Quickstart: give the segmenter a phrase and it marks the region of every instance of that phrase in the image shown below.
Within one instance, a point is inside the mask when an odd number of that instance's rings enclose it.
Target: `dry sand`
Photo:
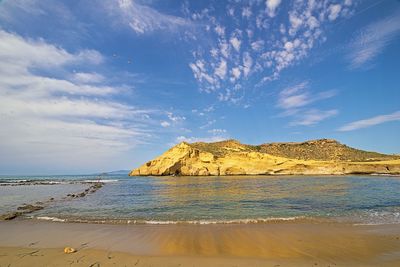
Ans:
[[[259,224],[215,225],[111,225],[41,222],[32,220],[22,221],[0,222],[0,266],[110,266],[283,266],[400,266],[400,225],[357,226],[346,224],[323,222],[282,222]],[[71,254],[64,254],[63,249],[66,245],[76,248],[78,252]]]

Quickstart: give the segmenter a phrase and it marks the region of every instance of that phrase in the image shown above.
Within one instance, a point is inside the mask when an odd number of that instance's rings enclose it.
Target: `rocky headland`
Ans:
[[[194,143],[183,142],[173,147],[160,156],[131,171],[129,176],[145,176],[152,175],[156,176],[173,175],[193,176],[224,175],[330,175],[365,174],[400,175],[400,155],[389,155],[352,148],[331,139],[322,139],[303,142],[269,143],[258,145],[246,145],[234,140],[229,140],[211,143],[200,142]]]

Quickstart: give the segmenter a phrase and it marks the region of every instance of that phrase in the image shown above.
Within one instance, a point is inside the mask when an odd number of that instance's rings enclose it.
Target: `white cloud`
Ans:
[[[210,106],[208,107],[203,109],[205,113],[206,112],[208,113],[214,111],[215,110],[214,106]]]
[[[231,81],[234,81],[240,78],[241,74],[241,72],[239,68],[238,67],[234,67],[233,69],[232,67],[231,74],[232,76]]]
[[[311,104],[321,100],[330,98],[336,95],[336,92],[331,90],[329,91],[324,91],[317,93],[312,93],[309,89],[309,82],[303,82],[296,85],[286,88],[280,92],[277,103],[277,107],[284,111],[278,117],[289,117],[293,120],[288,124],[291,126],[308,126],[316,124],[324,120],[334,116],[338,114],[338,110],[334,109],[328,110],[320,110],[315,108],[309,107]]]
[[[207,132],[212,134],[215,135],[220,134],[224,134],[228,132],[224,129],[210,129],[212,130],[208,130]]]
[[[389,114],[376,116],[371,118],[355,121],[347,124],[339,128],[338,131],[351,131],[369,127],[393,121],[400,121],[400,111],[396,111],[396,112]]]
[[[220,63],[218,67],[218,68],[215,69],[215,73],[220,79],[224,79],[227,73],[227,62],[223,59],[221,59]]]
[[[312,30],[319,27],[320,25],[319,21],[313,16],[310,16],[307,21],[307,23],[311,30]]]
[[[225,28],[219,25],[218,24],[215,28],[215,31],[218,35],[223,37],[225,34]]]
[[[119,87],[85,83],[83,76],[70,73],[67,67],[78,67],[84,65],[86,69],[94,68],[103,62],[103,56],[96,51],[90,50],[83,50],[76,53],[71,53],[41,39],[27,39],[15,34],[10,33],[0,30],[0,124],[4,127],[0,127],[0,163],[11,165],[15,162],[27,162],[37,168],[50,166],[55,169],[69,167],[88,169],[102,168],[104,162],[109,162],[112,158],[121,160],[121,155],[146,140],[151,134],[145,126],[149,118],[148,114],[153,114],[151,110],[139,109],[132,106],[110,100],[111,96],[120,93],[123,89]],[[96,82],[100,82],[98,73]]]
[[[335,5],[330,5],[329,8],[329,13],[328,17],[330,21],[332,21],[336,20],[336,19],[339,15],[339,14],[342,9],[341,5],[339,4],[333,4]]]
[[[117,19],[122,19],[125,24],[127,25],[137,33],[140,34],[149,33],[155,31],[161,31],[178,32],[184,28],[192,26],[190,21],[181,17],[174,16],[165,14],[158,11],[148,6],[139,4],[135,1],[131,0],[116,0],[116,5],[111,3],[107,4],[108,11],[112,14],[114,14]]]
[[[235,2],[235,5],[227,4],[226,9],[228,13],[238,15],[232,16],[221,15],[211,6],[195,14],[202,14],[195,16],[193,23],[201,25],[207,25],[211,29],[218,29],[205,34],[203,41],[197,40],[192,54],[194,59],[190,66],[199,85],[200,90],[209,93],[215,93],[220,101],[228,101],[232,103],[238,103],[249,95],[243,90],[251,90],[255,87],[259,87],[279,78],[282,71],[298,64],[310,54],[311,50],[326,40],[325,29],[331,21],[327,18],[332,10],[336,22],[342,17],[351,14],[351,1],[342,0],[331,5],[331,1],[291,1],[285,5],[285,12],[281,13],[279,17],[274,16],[284,1],[274,1],[265,1]],[[249,17],[240,15],[246,14],[250,10],[253,15]],[[340,5],[342,11],[338,11],[334,4]],[[203,63],[201,67],[197,64],[199,60]],[[225,73],[225,61],[227,68]]]
[[[284,48],[289,51],[293,50],[293,43],[289,41],[288,41],[284,44]]]
[[[199,142],[208,142],[206,143],[213,142],[217,142],[225,140],[229,139],[227,138],[229,137],[225,136],[214,135],[210,137],[193,137],[179,136],[177,137],[175,142],[177,143],[184,142],[192,143]]]
[[[208,92],[213,91],[217,88],[217,83],[216,78],[209,74],[205,67],[205,63],[201,60],[197,60],[196,63],[190,63],[189,65],[193,72],[196,79],[200,82],[205,86],[203,89]]]
[[[199,127],[199,129],[205,129],[211,126],[216,123],[216,120],[208,120],[207,123]]]
[[[259,41],[252,42],[251,45],[252,49],[256,51],[261,51],[264,47],[264,41],[262,40],[257,40]]]
[[[304,113],[298,114],[296,120],[293,121],[289,124],[292,126],[298,126],[296,125],[304,126],[308,126],[316,124],[324,120],[334,116],[338,114],[338,110],[334,109],[333,110],[329,110],[323,111],[325,110],[310,109],[312,110],[306,110]]]
[[[24,39],[18,35],[12,34],[0,29],[0,39],[3,40],[0,44],[0,54],[3,64],[10,64],[10,67],[23,69],[29,67],[61,67],[70,64],[74,64],[86,62],[88,64],[99,64],[103,62],[103,57],[99,52],[92,50],[83,50],[76,54],[69,53],[63,49],[46,43],[42,40],[34,40]]]
[[[236,51],[239,52],[241,44],[241,41],[235,36],[231,38],[230,41],[231,44]]]
[[[72,80],[78,83],[84,83],[82,84],[89,83],[100,83],[104,81],[105,79],[106,78],[102,75],[97,73],[91,73],[77,72],[79,73],[74,73]]]
[[[219,43],[220,51],[222,55],[226,58],[230,57],[229,56],[229,48],[228,44],[224,41],[223,41]]]
[[[159,124],[161,124],[161,126],[165,128],[170,126],[172,124],[166,121],[163,121]]]
[[[317,93],[312,94],[312,93],[308,91],[308,86],[309,86],[308,82],[303,82],[291,87],[286,88],[280,92],[278,100],[278,107],[285,109],[293,109],[305,106],[317,101],[324,99],[330,98],[336,95],[336,91],[324,91]]]
[[[242,16],[248,18],[250,18],[252,14],[250,7],[244,7],[242,11]]]
[[[281,0],[266,0],[266,5],[268,12],[269,16],[273,17],[275,15],[275,11],[280,4],[281,2]]]
[[[178,123],[186,120],[186,117],[182,116],[180,116],[176,115],[171,112],[167,112],[167,116],[171,122],[176,123]]]
[[[299,27],[303,24],[303,20],[297,16],[294,12],[290,12],[292,13],[289,13],[289,20],[291,24],[291,31],[292,35],[296,32]]]
[[[253,61],[250,55],[250,53],[246,52],[243,55],[243,74],[246,78],[249,75],[252,67]]]
[[[355,40],[351,42],[348,48],[349,49],[348,58],[350,62],[350,68],[354,69],[361,67],[372,60],[378,55],[383,52],[386,46],[388,46],[400,32],[400,12],[397,13],[384,19],[380,20],[369,25],[362,29],[355,39]]]

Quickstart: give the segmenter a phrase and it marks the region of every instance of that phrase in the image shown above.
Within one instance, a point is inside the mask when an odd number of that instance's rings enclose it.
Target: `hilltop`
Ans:
[[[348,161],[362,161],[389,160],[399,158],[398,156],[389,155],[355,149],[340,143],[338,141],[331,139],[325,139],[313,140],[302,142],[291,142],[267,143],[255,146],[251,145],[241,144],[238,140],[230,139],[225,141],[210,143],[200,142],[189,144],[191,146],[199,150],[209,152],[217,156],[222,156],[232,152],[257,152],[269,154],[274,156],[305,160],[325,160]]]
[[[282,174],[350,174],[354,173],[379,174],[400,174],[400,157],[395,155],[389,155],[361,150],[349,147],[335,140],[329,139],[312,140],[303,142],[269,143],[258,145],[251,145],[243,144],[236,140],[231,139],[223,141],[210,143],[201,142],[191,143],[183,142],[173,147],[157,158],[131,171],[130,175],[254,175],[267,174],[271,175]]]

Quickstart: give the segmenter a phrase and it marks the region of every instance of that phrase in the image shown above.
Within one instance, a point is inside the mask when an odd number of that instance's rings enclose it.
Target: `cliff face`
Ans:
[[[400,174],[400,157],[359,150],[345,146],[334,140],[324,139],[299,143],[281,143],[265,144],[258,146],[245,145],[233,140],[211,143],[202,142],[190,144],[184,142],[175,146],[157,158],[146,163],[138,168],[131,171],[129,175],[133,176],[142,175],[186,175],[190,176],[225,175],[279,175],[346,174]]]

